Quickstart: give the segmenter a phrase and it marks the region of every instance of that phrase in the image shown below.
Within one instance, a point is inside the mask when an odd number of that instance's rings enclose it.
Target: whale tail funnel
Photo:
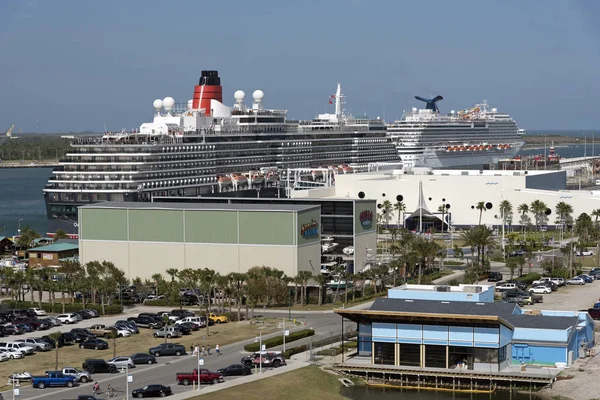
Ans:
[[[440,95],[437,96],[431,99],[429,99],[419,96],[415,96],[416,99],[422,101],[426,103],[426,109],[429,109],[439,113],[439,109],[437,105],[437,102],[443,100],[443,97]]]

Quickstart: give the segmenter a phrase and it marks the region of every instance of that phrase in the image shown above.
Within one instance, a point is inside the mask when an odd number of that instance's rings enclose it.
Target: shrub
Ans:
[[[144,305],[149,306],[155,306],[164,307],[171,306],[169,307],[179,306],[179,304],[175,304],[165,299],[160,299],[162,300],[148,300],[143,303]]]
[[[238,321],[237,316],[238,316],[237,312],[226,312],[222,315],[226,316],[229,322],[236,322]],[[245,320],[245,315],[242,311],[240,314],[240,320]]]
[[[522,276],[516,279],[519,281],[529,285],[532,284],[533,281],[541,279],[542,276],[538,273],[529,273],[529,274]]]
[[[286,343],[292,342],[303,338],[312,336],[316,333],[311,329],[305,329],[296,332],[290,333],[290,335],[285,338]],[[283,335],[263,340],[262,343],[265,347],[265,348],[269,348],[281,345],[283,344]],[[254,342],[256,343],[251,343],[244,346],[245,351],[252,352],[259,351],[260,347],[260,342]]]
[[[287,350],[283,353],[284,357],[286,360],[290,358],[292,356],[309,350],[307,345],[302,345],[300,346],[294,347]]]

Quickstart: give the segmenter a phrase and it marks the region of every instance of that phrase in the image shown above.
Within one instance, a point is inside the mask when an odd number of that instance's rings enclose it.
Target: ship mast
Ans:
[[[338,121],[340,121],[342,116],[341,100],[342,96],[341,91],[341,85],[338,81],[335,97],[335,114]]]

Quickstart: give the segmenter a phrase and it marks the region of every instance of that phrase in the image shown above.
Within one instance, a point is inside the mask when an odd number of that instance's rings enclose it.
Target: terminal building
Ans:
[[[452,286],[412,285],[408,284],[388,290],[388,298],[377,299],[369,310],[338,309],[334,311],[345,318],[358,324],[358,357],[373,365],[394,366],[398,368],[429,368],[497,372],[505,370],[515,364],[567,367],[594,345],[594,323],[587,312],[545,311],[530,312],[510,303],[495,303],[493,299],[494,285],[466,285]]]
[[[296,276],[299,271],[309,271],[314,274],[320,273],[321,246],[321,207],[313,204],[226,204],[204,203],[200,204],[121,202],[105,202],[79,207],[79,253],[82,264],[92,261],[110,261],[125,272],[127,278],[149,278],[156,273],[164,273],[167,268],[213,269],[223,275],[233,272],[245,272],[252,267],[264,265],[281,270],[288,276]]]

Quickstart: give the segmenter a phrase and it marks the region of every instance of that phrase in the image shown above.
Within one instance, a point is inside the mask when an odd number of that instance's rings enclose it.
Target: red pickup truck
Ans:
[[[192,383],[198,383],[199,378],[200,376],[200,383],[210,383],[215,384],[224,381],[223,376],[221,373],[212,372],[206,369],[194,369],[193,372],[187,373],[177,373],[176,376],[177,382],[186,386]]]

